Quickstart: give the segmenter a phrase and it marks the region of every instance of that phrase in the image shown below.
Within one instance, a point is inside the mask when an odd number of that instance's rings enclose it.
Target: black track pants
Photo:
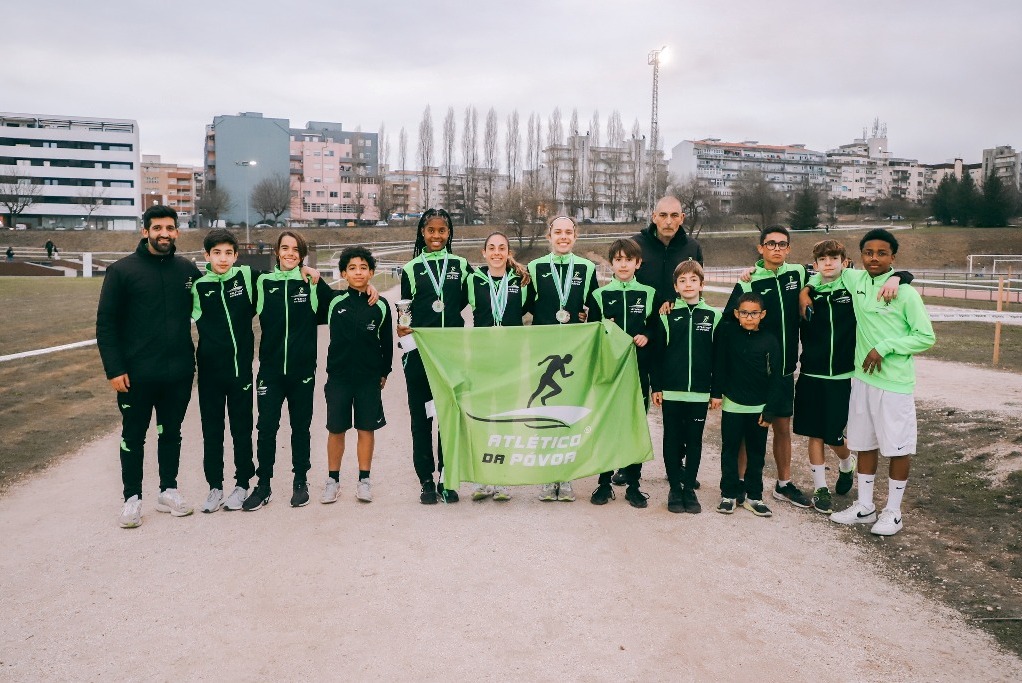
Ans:
[[[672,487],[682,484],[691,488],[697,480],[701,457],[703,433],[708,406],[707,402],[673,401],[665,400],[662,405],[663,415],[663,454],[667,476]]]
[[[747,464],[744,480],[744,490],[748,498],[754,500],[761,500],[763,489],[762,477],[768,429],[757,424],[761,413],[737,413],[724,411],[721,420],[722,444],[721,462],[722,474],[720,483],[722,496],[728,498],[737,498],[742,489],[738,472],[738,459],[739,447],[744,439],[747,455]]]
[[[411,424],[413,466],[420,483],[433,480],[434,472],[442,471],[443,467],[442,445],[438,442],[438,450],[436,460],[434,460],[432,444],[432,418],[427,417],[425,404],[433,399],[425,371],[418,350],[413,350],[407,354],[404,367]]]
[[[200,371],[198,377],[198,396],[203,437],[203,461],[205,477],[210,488],[223,489],[224,467],[225,407],[230,426],[233,445],[236,485],[246,489],[255,473],[253,458],[253,382],[251,377],[223,377]]]
[[[142,495],[143,461],[146,434],[155,409],[158,431],[157,452],[161,491],[177,487],[177,476],[179,468],[181,448],[181,426],[190,400],[193,376],[189,375],[185,378],[166,381],[133,381],[127,393],[117,393],[118,406],[122,416],[120,455],[124,499]]]
[[[276,438],[280,423],[283,403],[287,400],[291,434],[291,449],[294,483],[307,483],[307,472],[311,467],[311,437],[310,430],[313,412],[313,401],[316,376],[312,374],[306,377],[294,376],[258,376],[256,389],[258,410],[257,431],[258,482],[262,485],[270,485],[276,456]]]

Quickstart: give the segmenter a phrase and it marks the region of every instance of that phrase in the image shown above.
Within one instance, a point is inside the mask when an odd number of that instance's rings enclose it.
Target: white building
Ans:
[[[805,184],[824,189],[827,183],[827,159],[824,153],[808,149],[802,144],[780,145],[764,145],[755,141],[723,142],[715,137],[699,140],[686,140],[673,147],[669,170],[678,182],[683,182],[692,177],[702,180],[721,201],[723,208],[729,208],[734,192],[734,185],[745,172],[760,172],[775,189],[786,194],[792,193]]]
[[[867,136],[865,129],[862,136],[852,142],[827,151],[829,192],[831,197],[838,199],[859,200],[870,203],[887,198],[919,202],[926,194],[928,186],[927,179],[928,169],[916,160],[890,156],[886,127],[875,120],[871,136]]]
[[[1000,146],[983,150],[982,173],[984,178],[989,177],[992,173],[1001,179],[1005,186],[1012,188],[1016,191],[1022,190],[1022,153],[1018,153],[1010,146]]]
[[[648,163],[644,139],[627,139],[618,146],[592,145],[590,135],[569,135],[565,144],[552,145],[543,150],[544,158],[540,181],[550,194],[554,203],[553,212],[580,218],[590,218],[600,222],[621,222],[647,215],[648,191]],[[659,183],[664,186],[667,176],[662,150],[656,150]]]
[[[31,227],[54,228],[96,227],[103,229],[136,230],[141,216],[140,186],[141,178],[138,124],[134,120],[55,116],[0,112],[0,181],[40,186],[33,202],[18,216],[18,221]]]

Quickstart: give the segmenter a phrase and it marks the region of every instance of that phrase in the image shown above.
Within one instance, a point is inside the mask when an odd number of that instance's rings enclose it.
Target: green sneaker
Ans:
[[[847,472],[840,471],[836,485],[835,490],[838,495],[845,495],[851,491],[855,477],[857,460],[856,455],[851,455],[851,469]]]
[[[827,487],[823,487],[815,490],[812,499],[813,506],[818,513],[831,514],[833,510],[831,494]]]

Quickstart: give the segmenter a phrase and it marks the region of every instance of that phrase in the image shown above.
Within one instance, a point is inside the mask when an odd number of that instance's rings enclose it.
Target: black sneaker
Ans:
[[[605,505],[612,499],[617,498],[610,484],[600,484],[591,495],[590,502],[595,505]]]
[[[685,513],[697,514],[701,513],[702,509],[700,504],[693,489],[687,487],[682,490],[682,499]]]
[[[833,511],[831,494],[827,487],[821,487],[823,488],[816,489],[812,498],[813,506],[818,512],[825,514],[831,514]]]
[[[459,494],[456,490],[448,489],[442,487],[437,490],[437,497],[445,503],[455,503],[459,502],[460,498]]]
[[[736,505],[736,501],[735,499],[723,497],[716,509],[718,513],[731,514],[734,512]]]
[[[267,485],[259,484],[247,498],[243,501],[242,508],[245,511],[251,511],[256,510],[263,506],[267,505],[271,499],[271,488]]]
[[[624,486],[628,483],[628,479],[624,471],[625,470],[618,470],[612,477],[611,481],[614,485],[619,486]]]
[[[761,500],[747,499],[742,507],[748,510],[757,516],[764,517],[769,517],[773,515],[771,511]]]
[[[672,486],[669,491],[667,505],[668,510],[673,513],[681,513],[685,512],[684,497],[684,488],[680,485]]]
[[[701,486],[699,481],[697,480],[692,483],[690,487],[691,489],[698,490]]]
[[[773,492],[773,498],[780,500],[785,500],[800,508],[809,508],[812,503],[810,499],[790,481],[783,487],[779,487],[776,483]]]
[[[746,499],[746,494],[743,489],[737,496],[735,500],[737,506],[743,505]]]
[[[625,498],[633,508],[647,508],[649,495],[641,491],[637,485],[629,485],[626,490]]]
[[[853,459],[853,468],[847,472],[839,471],[839,475],[835,487],[835,492],[839,495],[847,495],[852,489],[855,477],[855,462]]]
[[[432,505],[437,504],[438,500],[435,483],[431,480],[424,482],[423,481],[420,496],[420,503],[426,505]]]
[[[302,482],[293,484],[293,494],[290,501],[290,507],[301,507],[307,505],[309,502],[310,498],[308,490],[308,484],[305,482]]]

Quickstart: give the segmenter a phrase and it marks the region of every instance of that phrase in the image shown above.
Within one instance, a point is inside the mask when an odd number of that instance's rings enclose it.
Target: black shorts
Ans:
[[[795,384],[794,374],[781,376],[781,399],[783,402],[778,408],[777,417],[792,417],[794,410]]]
[[[829,446],[841,446],[845,444],[845,430],[848,418],[851,379],[823,379],[806,375],[800,375],[796,386],[794,404],[793,432],[799,435],[821,439]]]
[[[330,433],[343,433],[354,426],[357,430],[374,431],[386,425],[382,403],[381,390],[378,379],[342,379],[329,377],[324,387],[327,410],[327,428]]]

